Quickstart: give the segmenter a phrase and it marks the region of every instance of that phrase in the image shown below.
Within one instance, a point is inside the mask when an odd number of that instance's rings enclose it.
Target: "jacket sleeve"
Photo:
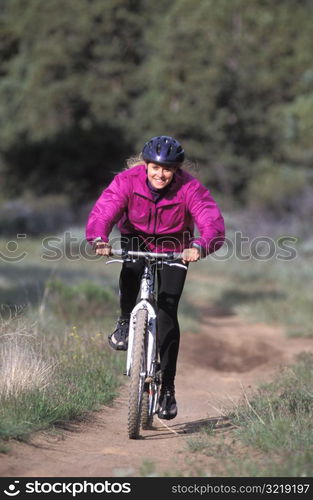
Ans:
[[[86,239],[91,243],[98,238],[100,238],[106,242],[109,240],[109,236],[114,226],[122,216],[128,205],[128,193],[129,189],[127,181],[122,174],[118,174],[109,185],[102,193],[94,205],[88,217],[86,228]]]
[[[202,256],[204,256],[214,252],[222,246],[225,238],[225,228],[224,219],[218,206],[208,189],[196,180],[192,189],[188,189],[186,193],[187,205],[189,211],[199,231],[199,236],[195,237],[192,243],[201,247],[202,252]]]

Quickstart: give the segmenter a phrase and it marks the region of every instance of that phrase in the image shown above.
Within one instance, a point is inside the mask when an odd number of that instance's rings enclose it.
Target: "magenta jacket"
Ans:
[[[214,252],[223,244],[225,233],[224,220],[216,203],[208,190],[194,177],[180,168],[175,172],[174,177],[165,194],[159,201],[155,202],[147,183],[146,165],[142,164],[123,171],[115,176],[112,182],[102,193],[94,205],[89,216],[86,229],[86,238],[91,243],[97,238],[101,237],[103,241],[108,241],[110,233],[116,224],[122,235],[140,235],[146,242],[147,248],[151,251],[180,251],[194,244],[201,247],[203,255]],[[199,236],[194,237],[195,226],[197,227]]]

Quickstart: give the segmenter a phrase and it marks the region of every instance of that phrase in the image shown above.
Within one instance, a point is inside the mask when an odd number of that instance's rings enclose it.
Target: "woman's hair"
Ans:
[[[126,170],[135,166],[144,164],[145,162],[142,157],[142,153],[137,154],[139,155],[133,156],[131,157],[126,160],[126,165],[125,170]],[[199,170],[197,164],[188,160],[184,160],[179,167],[186,169],[195,171],[195,172]]]
[[[142,157],[142,153],[139,154],[131,157],[126,160],[126,169],[134,167],[141,164],[145,163],[145,162]]]

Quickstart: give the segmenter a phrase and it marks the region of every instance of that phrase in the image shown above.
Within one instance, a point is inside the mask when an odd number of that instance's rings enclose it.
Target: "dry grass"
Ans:
[[[35,390],[44,390],[49,384],[54,372],[54,363],[46,360],[38,347],[33,345],[34,341],[33,336],[20,331],[12,333],[5,333],[0,336],[0,399],[12,398],[18,398],[21,394]]]

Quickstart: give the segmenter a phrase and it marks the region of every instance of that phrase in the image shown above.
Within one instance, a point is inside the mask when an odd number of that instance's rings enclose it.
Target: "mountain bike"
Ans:
[[[130,321],[125,375],[130,376],[130,384],[128,410],[128,435],[130,439],[139,439],[141,430],[151,429],[153,424],[153,417],[157,413],[160,388],[162,382],[161,377],[157,327],[157,290],[156,269],[160,266],[166,265],[188,268],[183,264],[176,261],[181,258],[181,254],[172,252],[164,253],[152,252],[112,250],[112,255],[122,257],[118,259],[110,259],[107,264],[115,262],[135,261],[140,258],[144,259],[144,269],[141,277],[140,290],[138,295],[137,302],[130,315]]]

